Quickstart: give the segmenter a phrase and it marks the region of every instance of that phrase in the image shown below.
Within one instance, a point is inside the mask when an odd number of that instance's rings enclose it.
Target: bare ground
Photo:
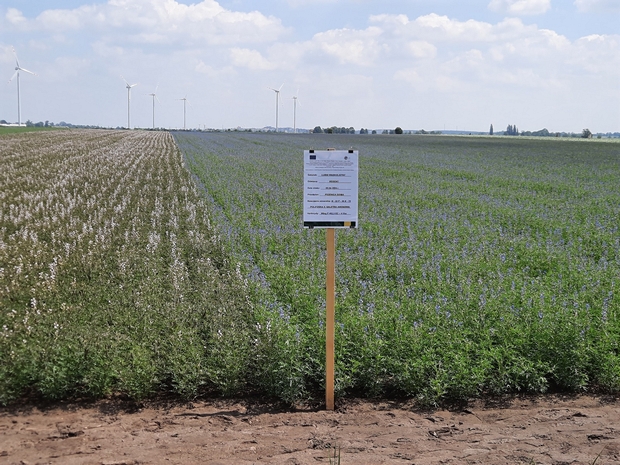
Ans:
[[[340,451],[340,464],[591,464],[602,465],[620,463],[620,403],[615,399],[598,396],[545,396],[541,397],[515,397],[492,401],[477,401],[456,410],[421,411],[408,402],[340,400],[334,413],[312,408],[288,409],[262,401],[249,399],[234,401],[212,400],[187,404],[162,401],[141,405],[113,399],[94,402],[71,402],[35,406],[26,404],[0,409],[0,464],[88,464],[105,465],[206,463],[214,465],[263,464],[329,464],[335,448]]]

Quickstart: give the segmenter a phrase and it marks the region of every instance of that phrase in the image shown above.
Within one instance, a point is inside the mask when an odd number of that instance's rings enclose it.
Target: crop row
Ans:
[[[338,394],[407,395],[428,403],[510,392],[543,392],[549,390],[620,389],[619,309],[618,280],[620,273],[620,196],[617,189],[620,172],[617,144],[610,144],[482,138],[246,134],[178,134],[174,136],[203,189],[224,243],[239,262],[250,283],[260,318],[259,335],[273,342],[270,391],[288,401],[318,392],[323,382],[324,333],[325,233],[302,229],[303,149],[350,148],[360,149],[360,228],[337,233],[337,296],[336,387]]]
[[[443,137],[334,136],[230,133],[174,135],[156,132],[112,131],[63,131],[0,136],[0,360],[0,403],[29,393],[50,398],[121,393],[140,398],[164,390],[190,397],[206,391],[232,395],[252,390],[292,401],[320,394],[324,382],[325,232],[302,229],[302,149],[353,146],[360,150],[360,228],[337,233],[337,395],[407,395],[429,404],[492,393],[598,389],[620,391],[620,331],[618,286],[620,245],[618,226],[620,198],[616,186],[620,173],[617,145],[610,143]]]
[[[164,389],[191,396],[201,389],[225,390],[236,385],[238,365],[224,335],[232,329],[242,331],[251,309],[244,281],[227,259],[211,226],[203,200],[185,168],[181,155],[170,134],[120,131],[61,131],[3,136],[0,140],[0,355],[0,404],[25,394],[55,398],[80,395],[99,396],[118,392],[139,398]]]

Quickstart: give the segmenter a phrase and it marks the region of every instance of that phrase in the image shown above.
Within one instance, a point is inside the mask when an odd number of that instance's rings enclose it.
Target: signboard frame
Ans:
[[[326,339],[325,344],[326,354],[325,365],[326,369],[325,388],[326,410],[334,411],[335,358],[335,228],[357,228],[358,221],[359,152],[353,149],[336,151],[334,148],[324,151],[308,150],[304,151],[304,191],[303,220],[305,229],[325,228],[327,252],[326,261],[326,312],[325,317]]]
[[[358,224],[358,196],[359,152],[353,149],[345,150],[311,150],[304,150],[304,185],[303,218],[304,227],[309,229],[320,228],[356,228]]]

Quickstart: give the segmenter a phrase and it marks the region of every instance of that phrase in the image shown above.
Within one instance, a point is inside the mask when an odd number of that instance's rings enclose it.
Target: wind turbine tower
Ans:
[[[135,83],[137,84],[132,84],[130,85],[121,75],[121,77],[124,81],[126,83],[126,87],[128,92],[128,121],[127,128],[131,130],[130,117],[130,109],[131,93],[131,89],[139,84]]]
[[[183,125],[183,129],[186,130],[186,104],[188,101],[187,97],[186,96],[183,98],[177,100],[183,100],[183,119],[184,123]]]
[[[156,98],[159,103],[159,99],[157,97],[156,90],[157,92],[158,85],[157,85],[155,90],[153,93],[149,94],[152,98],[153,101],[152,106],[153,110],[152,115],[153,113],[152,122],[152,128],[155,129],[155,99],[156,101]]]
[[[8,80],[9,84],[15,77],[17,81],[17,93],[18,115],[18,125],[21,126],[21,114],[20,91],[20,71],[22,71],[33,75],[37,74],[21,67],[19,63],[15,49],[13,48],[13,53],[15,57],[16,63],[15,72],[13,76]]]
[[[279,94],[284,84],[282,84],[279,89],[269,88],[270,89],[274,91],[276,96],[276,105],[275,120],[276,132],[278,132],[278,126],[279,98]]]
[[[296,126],[296,111],[298,102],[298,98],[299,88],[295,96],[292,97],[292,98],[294,102],[294,131],[295,135],[297,133]]]

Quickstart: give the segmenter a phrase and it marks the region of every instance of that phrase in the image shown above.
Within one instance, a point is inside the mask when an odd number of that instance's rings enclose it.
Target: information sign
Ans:
[[[303,220],[305,228],[356,228],[358,221],[358,151],[350,150],[305,150],[304,155],[304,187]]]

